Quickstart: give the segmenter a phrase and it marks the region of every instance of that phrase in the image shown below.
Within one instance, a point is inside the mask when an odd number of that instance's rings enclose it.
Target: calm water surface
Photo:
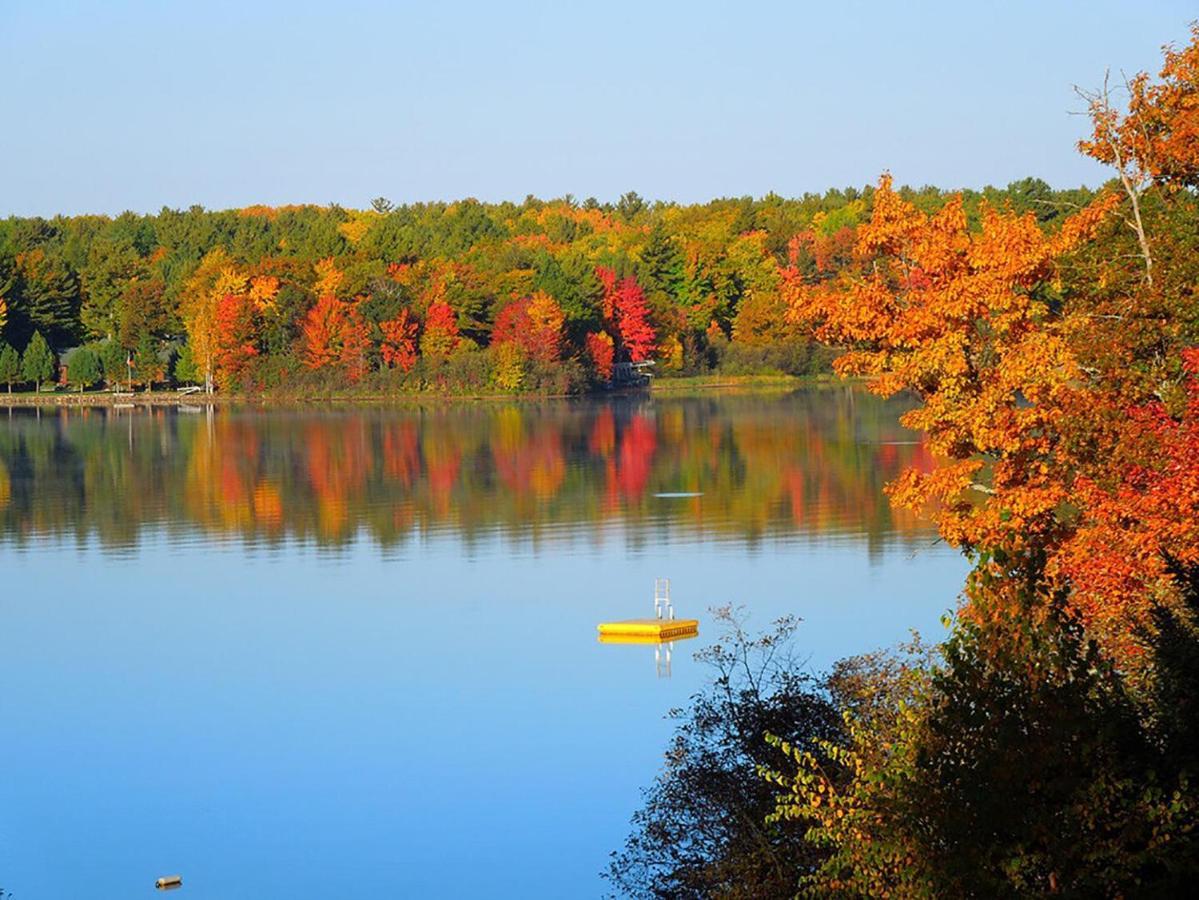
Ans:
[[[679,615],[700,615],[713,605],[742,604],[759,627],[785,612],[804,617],[798,639],[815,672],[841,656],[900,641],[914,627],[935,638],[966,567],[923,523],[890,510],[881,487],[906,465],[930,465],[925,448],[895,423],[904,406],[839,386],[787,394],[395,409],[7,411],[0,407],[0,884],[18,899],[151,896],[159,875],[182,873],[188,898],[403,896],[591,897],[606,891],[598,875],[659,765],[670,727],[662,717],[703,683],[706,673],[691,654],[715,637],[710,628],[656,661],[653,647],[598,645],[596,622],[651,613],[654,576],[669,576]]]

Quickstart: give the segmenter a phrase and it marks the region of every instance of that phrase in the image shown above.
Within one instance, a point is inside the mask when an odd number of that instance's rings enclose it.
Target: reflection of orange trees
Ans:
[[[589,446],[590,452],[605,459],[610,457],[615,448],[615,420],[611,407],[603,407],[594,418],[589,437]]]
[[[339,427],[328,428],[324,422],[307,427],[305,431],[306,466],[310,485],[317,502],[319,534],[323,537],[334,538],[346,536],[355,527],[351,519],[350,501],[359,499],[365,492],[368,472],[373,463],[372,447],[366,436],[366,431],[361,422],[340,422]]]
[[[914,517],[893,511],[883,497],[882,485],[907,467],[929,468],[925,447],[901,442],[906,434],[893,424],[904,406],[841,388],[778,397],[654,401],[652,408],[626,402],[394,411],[286,412],[262,416],[218,410],[211,417],[132,413],[113,426],[100,416],[70,412],[61,426],[23,417],[0,449],[0,472],[34,471],[38,492],[18,490],[15,477],[0,515],[4,533],[97,531],[134,537],[146,525],[187,522],[208,531],[274,539],[289,536],[337,545],[364,531],[385,544],[401,540],[415,528],[451,529],[467,536],[493,529],[536,535],[548,523],[597,530],[616,520],[632,531],[664,524],[691,534],[749,539],[771,534],[865,534],[874,542],[896,533],[926,534]],[[693,500],[657,499],[655,492],[703,492]]]
[[[382,434],[382,453],[385,477],[405,488],[411,488],[419,476],[421,465],[419,438],[416,424],[408,419],[396,425],[384,426]]]
[[[256,522],[272,533],[280,530],[283,525],[283,507],[281,494],[277,485],[263,481],[255,487],[253,495],[253,509]]]
[[[493,455],[497,473],[503,483],[519,498],[530,495],[539,502],[550,499],[557,493],[563,482],[566,468],[562,450],[561,431],[546,424],[541,424],[532,435],[526,434],[523,430],[516,435],[517,440],[507,440],[504,445],[493,444]]]
[[[431,511],[437,518],[445,518],[449,514],[451,506],[451,495],[459,476],[462,458],[462,447],[457,435],[450,429],[433,428],[426,430],[422,440],[422,448],[428,492],[432,507]]]

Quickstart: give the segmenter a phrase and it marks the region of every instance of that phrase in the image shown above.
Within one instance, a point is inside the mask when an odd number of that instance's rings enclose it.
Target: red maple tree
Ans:
[[[382,362],[389,367],[397,367],[406,372],[411,371],[417,361],[417,345],[418,323],[407,307],[401,309],[395,318],[379,323],[383,337],[380,347]]]
[[[235,384],[259,352],[255,343],[256,325],[254,319],[255,307],[250,298],[243,294],[225,294],[217,303],[214,320],[214,355],[217,379],[221,385]]]

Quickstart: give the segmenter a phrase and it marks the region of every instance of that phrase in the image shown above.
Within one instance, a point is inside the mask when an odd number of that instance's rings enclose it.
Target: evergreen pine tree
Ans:
[[[686,277],[684,256],[678,246],[671,238],[662,224],[658,223],[653,228],[641,256],[642,262],[642,280],[648,293],[663,292],[671,302],[678,302],[683,290]]]
[[[78,387],[81,393],[89,386],[98,381],[101,375],[101,367],[98,355],[91,347],[82,347],[74,352],[68,363],[68,375],[70,382]]]
[[[25,380],[34,382],[36,391],[40,391],[41,384],[54,376],[54,354],[40,332],[35,332],[24,352],[21,363],[21,370]]]
[[[8,393],[12,393],[12,384],[21,379],[21,367],[19,354],[12,346],[6,343],[0,342],[0,378],[7,386]]]

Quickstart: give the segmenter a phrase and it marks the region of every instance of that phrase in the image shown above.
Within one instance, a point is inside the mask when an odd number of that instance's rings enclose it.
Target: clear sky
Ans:
[[[378,194],[399,202],[470,197],[490,200],[573,195],[613,199],[630,188],[649,198],[689,201],[773,191],[786,195],[869,182],[887,168],[902,182],[950,187],[1000,185],[1031,173],[1059,186],[1099,182],[1105,174],[1072,149],[1085,126],[1071,85],[1101,83],[1104,70],[1158,70],[1162,43],[1186,41],[1188,20],[1199,16],[1194,0],[987,2],[801,2],[478,2],[175,2],[0,0],[0,38],[6,127],[0,141],[0,215],[136,211],[201,204],[211,208],[306,202],[364,206]]]

